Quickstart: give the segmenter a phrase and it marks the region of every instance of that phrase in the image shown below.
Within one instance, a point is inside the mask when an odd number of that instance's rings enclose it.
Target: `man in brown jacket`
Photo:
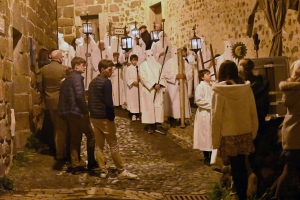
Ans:
[[[44,102],[44,108],[49,110],[51,118],[53,122],[54,126],[54,134],[56,150],[56,160],[62,160],[67,158],[66,150],[67,128],[67,122],[58,115],[59,92],[62,80],[65,78],[68,67],[61,64],[63,60],[62,53],[60,50],[55,50],[50,54],[51,60],[50,64],[46,65],[41,69],[42,83],[42,95]]]

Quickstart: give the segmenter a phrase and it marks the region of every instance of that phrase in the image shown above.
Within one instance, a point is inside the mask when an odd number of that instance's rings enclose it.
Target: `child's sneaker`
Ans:
[[[117,178],[126,179],[137,179],[137,175],[134,174],[129,172],[130,171],[125,170],[117,176],[119,177]]]
[[[132,115],[132,121],[136,121],[137,119],[136,120],[136,115]]]

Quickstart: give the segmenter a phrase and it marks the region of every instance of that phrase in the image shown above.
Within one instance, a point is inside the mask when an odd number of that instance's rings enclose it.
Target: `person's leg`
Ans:
[[[121,157],[119,151],[119,146],[117,140],[116,133],[116,129],[114,121],[112,121],[106,120],[106,127],[105,125],[106,130],[104,130],[104,136],[106,140],[109,145],[111,153],[112,159],[115,165],[119,172],[122,172],[124,169]]]
[[[299,173],[297,169],[297,167],[289,166],[291,165],[286,164],[284,167],[283,171],[279,178],[278,179],[275,195],[276,198],[283,197],[284,197],[285,194],[284,193],[285,190],[287,185],[288,185],[288,181],[291,181],[294,177],[298,177]]]
[[[58,115],[58,111],[56,110],[49,110],[50,112],[51,118],[53,122],[55,132],[55,136],[56,156],[57,159],[62,159],[66,158],[66,144],[67,126],[67,122]]]
[[[229,157],[231,167],[232,175],[233,180],[237,191],[238,197],[239,195],[239,200],[246,200],[247,198],[247,183],[248,181],[247,170],[245,162],[245,155],[240,154],[238,155],[233,157]]]
[[[88,160],[88,166],[93,167],[91,166],[95,164],[95,153],[94,155],[95,147],[95,137],[94,132],[92,128],[90,120],[88,116],[84,116],[82,120],[83,122],[83,128],[82,126],[83,131],[86,136],[87,140],[87,144],[86,144]]]
[[[72,168],[83,167],[81,166],[80,165],[79,154],[78,150],[79,151],[82,139],[82,128],[81,130],[82,124],[81,126],[82,120],[72,116],[69,116],[68,119],[70,129],[71,137],[70,144],[71,162]]]
[[[98,163],[101,170],[102,171],[107,172],[105,161],[105,156],[104,158],[103,152],[105,141],[104,134],[101,129],[102,126],[103,128],[103,120],[99,119],[94,119],[92,118],[90,119],[92,123],[94,128],[95,144],[95,151],[96,159]]]

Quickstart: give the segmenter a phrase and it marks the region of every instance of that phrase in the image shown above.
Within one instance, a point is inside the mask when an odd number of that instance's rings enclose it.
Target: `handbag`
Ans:
[[[222,166],[224,165],[223,162],[222,158],[217,155],[218,153],[218,149],[213,149],[211,154],[211,158],[210,163],[211,165]]]

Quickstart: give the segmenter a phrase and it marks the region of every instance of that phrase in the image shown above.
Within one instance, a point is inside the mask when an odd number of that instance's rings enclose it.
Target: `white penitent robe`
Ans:
[[[76,56],[85,59],[87,61],[87,65],[86,72],[82,74],[84,78],[85,78],[84,83],[86,89],[88,88],[89,84],[93,78],[93,72],[94,70],[91,64],[91,57],[86,57],[85,55],[88,51],[91,55],[96,46],[96,44],[90,42],[90,44],[86,45],[88,44],[84,42],[77,47],[76,52]]]
[[[141,105],[142,119],[142,123],[151,124],[158,123],[162,123],[164,120],[164,107],[163,103],[164,99],[164,88],[161,88],[158,90],[154,100],[155,90],[153,86],[158,82],[159,74],[161,69],[161,65],[158,63],[151,65],[147,64],[150,63],[146,61],[141,64],[140,69],[140,73],[139,73],[143,86],[141,89],[141,100],[142,104]],[[162,73],[161,78],[159,84],[165,86],[164,76]]]
[[[193,75],[196,70],[194,68],[193,64],[195,64],[195,59],[193,55],[191,54],[187,55],[189,56],[183,58],[185,61],[185,68],[187,68],[187,70],[191,70],[192,75],[191,77],[187,77],[188,87],[188,91],[187,89],[188,96],[189,98],[193,97]]]
[[[126,76],[127,80],[126,79],[128,89],[127,98],[127,109],[132,113],[139,113],[141,108],[140,101],[140,97],[138,96],[139,92],[139,88],[143,87],[142,86],[140,83],[138,88],[138,86],[134,86],[133,83],[138,80],[137,71],[137,67],[139,66],[135,66],[131,64],[128,68],[127,66],[127,72]]]
[[[159,35],[159,41],[153,44],[151,48],[153,52],[153,54],[156,60],[162,65],[164,60],[167,61],[171,58],[171,52],[172,46],[168,39],[167,35],[165,34],[164,40],[163,37],[163,32],[160,32]],[[168,50],[167,55],[161,56],[159,55],[163,52],[165,53],[167,47],[168,45]]]
[[[177,59],[173,58],[170,58],[166,63],[163,69],[165,80],[166,78],[166,91],[164,97],[164,104],[165,116],[174,117],[172,118],[178,119],[181,117],[180,112],[180,89],[179,80],[176,79],[176,75],[178,74],[178,64]],[[185,74],[187,79],[184,81],[185,89],[185,94],[184,92],[185,98],[184,97],[185,103],[185,118],[190,118],[191,114],[191,111],[190,104],[187,91],[188,87],[187,84],[187,80],[191,79],[192,77],[192,70],[188,64],[188,67],[185,67]]]
[[[202,151],[211,151],[212,149],[211,125],[211,117],[210,110],[211,112],[212,91],[211,84],[208,83],[204,81],[201,81],[199,85],[197,87],[195,93],[195,102],[198,107],[197,111],[196,112],[194,124],[194,140],[193,147],[194,149],[198,149]]]
[[[99,48],[95,48],[92,53],[91,56],[91,66],[93,69],[93,78],[95,78],[99,73],[98,66],[99,62],[103,59],[111,60],[113,59],[112,55],[109,50],[106,49],[102,51],[101,52]]]
[[[112,90],[113,100],[114,106],[119,106],[123,105],[125,101],[124,92],[124,82],[122,77],[123,71],[123,67],[119,68],[118,68],[114,66],[113,68],[113,72],[111,77],[110,78],[110,79],[112,83]],[[114,62],[113,60],[114,64],[116,64],[115,60]]]

